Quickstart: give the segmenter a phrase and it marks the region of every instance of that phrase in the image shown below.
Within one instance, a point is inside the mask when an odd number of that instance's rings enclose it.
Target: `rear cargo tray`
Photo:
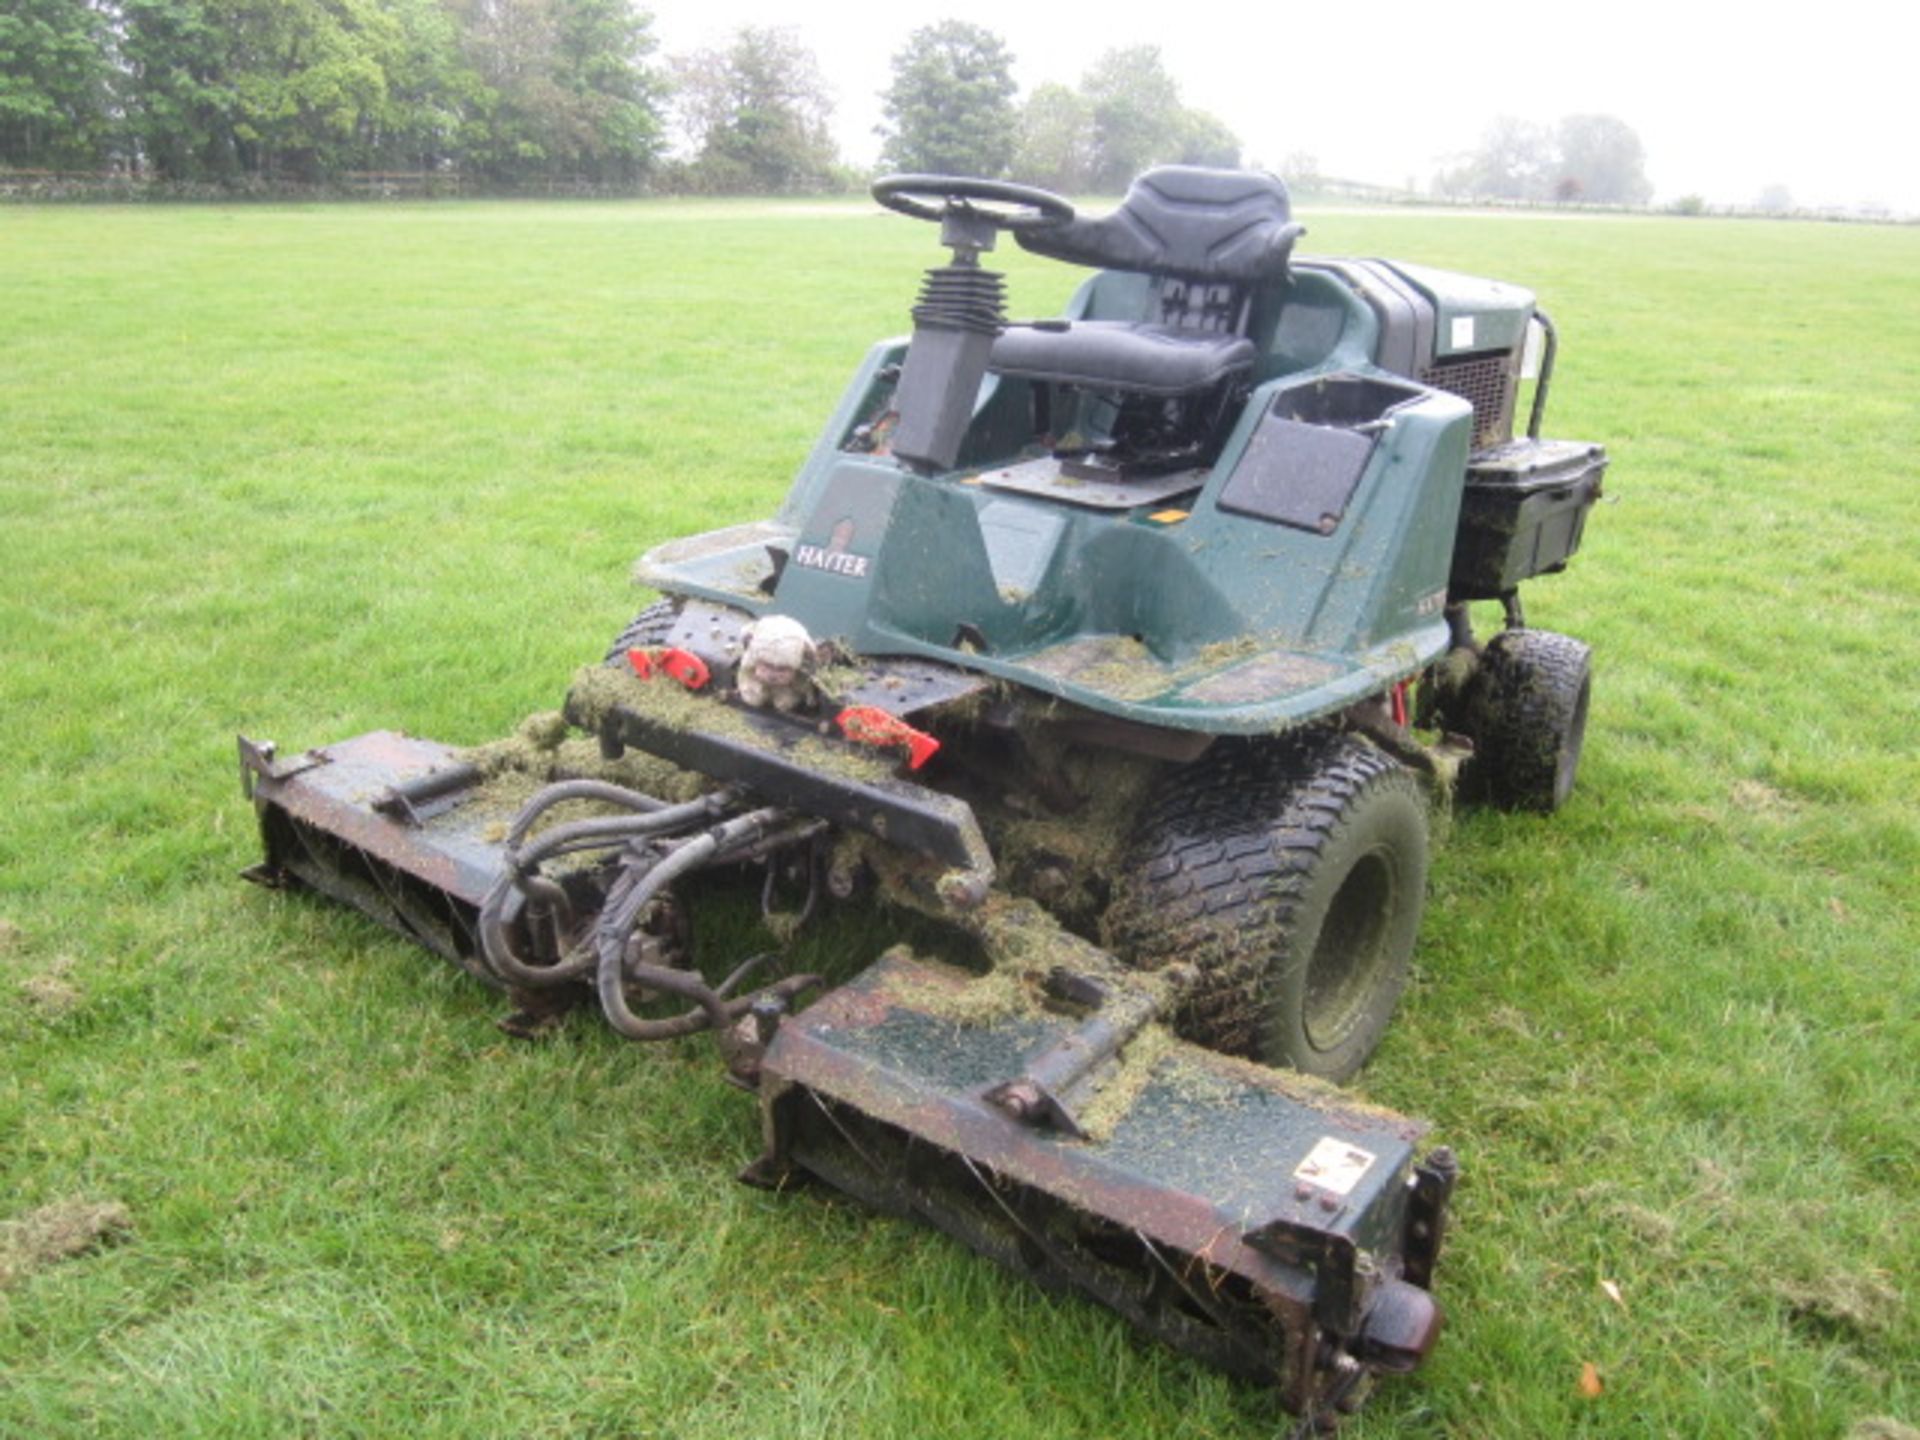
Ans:
[[[1470,461],[1463,495],[1449,590],[1450,600],[1496,599],[1510,593],[1525,579],[1562,569],[1580,545],[1587,514],[1599,496],[1608,457],[1601,446],[1586,442],[1522,439],[1475,454]]]

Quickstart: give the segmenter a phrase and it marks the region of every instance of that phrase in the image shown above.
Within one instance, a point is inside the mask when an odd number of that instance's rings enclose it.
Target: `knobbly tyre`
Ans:
[[[1181,1350],[1265,1384],[1311,1429],[1357,1406],[1376,1377],[1418,1367],[1441,1329],[1430,1287],[1457,1167],[1445,1148],[1422,1151],[1423,1126],[1338,1090],[1375,1049],[1407,975],[1423,902],[1431,815],[1458,795],[1549,812],[1570,793],[1588,712],[1588,647],[1524,624],[1518,586],[1572,557],[1606,465],[1600,446],[1541,439],[1555,332],[1524,289],[1379,259],[1300,259],[1285,185],[1266,174],[1169,167],[1142,174],[1114,213],[1087,220],[1051,193],[982,180],[897,175],[874,186],[882,205],[936,223],[951,260],[927,272],[909,338],[872,347],[775,518],[667,543],[643,557],[640,577],[662,594],[568,690],[563,709],[475,751],[382,732],[288,757],[242,738],[241,762],[266,849],[250,876],[348,902],[507,992],[519,1033],[588,1002],[636,1041],[710,1034],[734,1080],[758,1094],[766,1145],[743,1178],[776,1188],[811,1179],[935,1226],[1045,1286],[1085,1293]],[[880,902],[933,916],[953,942],[939,958],[896,946],[834,989],[763,956],[737,964],[688,954],[688,881],[699,872],[760,873],[770,925],[782,938],[826,904]],[[1061,319],[1008,323],[1001,277],[979,263],[1003,230],[1028,250],[1091,270]],[[1506,626],[1483,643],[1468,620],[1473,600],[1501,601]],[[1525,428],[1514,425],[1523,380],[1534,380]]]

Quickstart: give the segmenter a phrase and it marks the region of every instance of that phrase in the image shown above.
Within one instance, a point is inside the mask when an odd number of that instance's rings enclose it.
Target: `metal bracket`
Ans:
[[[1359,1287],[1360,1257],[1353,1240],[1342,1234],[1314,1229],[1282,1217],[1245,1236],[1246,1244],[1287,1264],[1311,1267],[1315,1275],[1314,1315],[1321,1325],[1338,1336],[1350,1337],[1357,1333],[1360,1324]]]
[[[327,757],[322,751],[306,751],[284,762],[276,760],[277,746],[270,740],[255,742],[242,734],[236,737],[242,795],[249,801],[253,800],[257,781],[262,779],[277,782],[326,763]]]
[[[482,776],[478,766],[462,762],[389,786],[371,801],[371,808],[390,819],[415,827],[432,816],[451,808],[464,798],[458,793],[480,783]]]
[[[1090,1015],[1050,1046],[1028,1059],[1018,1077],[991,1087],[982,1098],[1024,1123],[1050,1127],[1078,1139],[1087,1137],[1074,1112],[1085,1096],[1076,1097],[1105,1066],[1117,1060],[1140,1031],[1164,1011],[1166,996],[1103,977],[1057,968],[1047,977],[1046,988],[1056,999],[1091,1007]]]
[[[1403,1279],[1424,1288],[1430,1287],[1434,1265],[1444,1237],[1449,1204],[1460,1173],[1459,1163],[1450,1147],[1440,1146],[1431,1151],[1416,1168],[1412,1177],[1402,1269]]]

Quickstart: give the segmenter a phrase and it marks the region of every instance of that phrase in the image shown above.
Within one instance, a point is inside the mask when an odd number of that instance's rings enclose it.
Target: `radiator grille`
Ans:
[[[1477,450],[1504,443],[1512,438],[1512,391],[1509,386],[1508,373],[1510,357],[1505,351],[1440,360],[1424,370],[1420,377],[1422,383],[1456,394],[1471,403],[1474,413],[1474,433],[1473,448]]]

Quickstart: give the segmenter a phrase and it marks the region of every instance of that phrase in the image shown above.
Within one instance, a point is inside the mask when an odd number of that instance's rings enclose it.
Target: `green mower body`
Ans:
[[[1144,474],[1092,454],[1060,454],[1035,415],[1099,411],[1102,401],[1050,381],[988,373],[981,381],[955,466],[932,472],[884,453],[884,427],[908,342],[881,342],[868,353],[774,520],[675,541],[649,552],[638,567],[644,584],[755,614],[783,613],[862,656],[918,656],[1143,725],[1216,734],[1268,734],[1331,714],[1419,674],[1449,649],[1447,610],[1470,455],[1508,441],[1534,297],[1520,288],[1379,261],[1300,262],[1257,301],[1273,313],[1256,331],[1260,355],[1216,445]],[[1156,300],[1145,277],[1104,271],[1082,284],[1064,320],[1146,325]],[[1488,396],[1479,406],[1455,391],[1471,379]]]

